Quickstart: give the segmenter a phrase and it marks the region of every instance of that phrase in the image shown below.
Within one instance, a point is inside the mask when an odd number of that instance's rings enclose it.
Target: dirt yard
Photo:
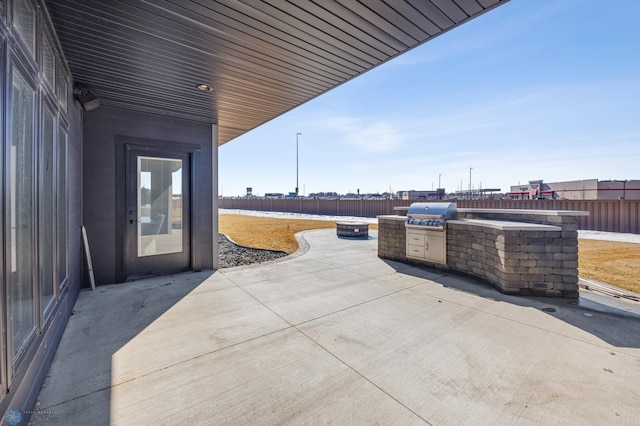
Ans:
[[[335,228],[335,222],[330,221],[295,219],[281,219],[230,214],[219,215],[219,226],[220,232],[226,235],[239,244],[251,247],[285,251],[291,253],[297,250],[298,246],[294,234],[305,230],[327,228]],[[640,293],[640,244],[579,239],[579,272],[582,277],[589,278],[632,291]],[[377,229],[377,225],[371,224],[368,229]]]

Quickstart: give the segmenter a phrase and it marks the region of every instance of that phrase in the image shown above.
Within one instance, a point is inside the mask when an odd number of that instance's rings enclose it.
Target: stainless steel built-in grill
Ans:
[[[427,229],[432,229],[445,230],[446,220],[457,219],[457,207],[456,203],[450,203],[446,202],[434,203],[418,202],[420,203],[413,203],[409,208],[407,212],[407,219],[406,226],[412,228],[417,227]]]
[[[407,212],[406,227],[406,254],[407,258],[421,260],[433,263],[446,264],[446,228],[447,220],[457,219],[457,203],[439,202],[432,203],[422,202],[411,204]]]

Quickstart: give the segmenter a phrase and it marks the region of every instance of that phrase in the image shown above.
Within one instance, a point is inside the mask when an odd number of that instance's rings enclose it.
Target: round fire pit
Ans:
[[[337,230],[337,237],[344,237],[355,238],[368,239],[368,223],[356,222],[336,222]]]

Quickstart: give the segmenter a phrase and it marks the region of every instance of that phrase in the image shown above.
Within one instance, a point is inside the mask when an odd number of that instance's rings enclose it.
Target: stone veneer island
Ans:
[[[575,298],[579,297],[578,276],[578,217],[587,216],[589,212],[553,210],[476,209],[458,209],[458,219],[448,221],[446,232],[446,265],[406,258],[406,241],[405,216],[387,215],[378,217],[378,257],[407,263],[422,264],[453,271],[478,278],[489,283],[505,294]]]

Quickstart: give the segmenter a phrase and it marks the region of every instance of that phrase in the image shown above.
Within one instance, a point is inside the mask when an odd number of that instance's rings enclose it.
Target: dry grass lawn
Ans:
[[[290,253],[294,252],[299,248],[294,236],[298,232],[307,230],[329,228],[336,228],[335,222],[331,221],[298,219],[283,219],[225,214],[219,216],[219,232],[228,236],[234,241],[239,244],[250,247],[283,251]],[[370,224],[368,229],[377,229],[377,225]]]
[[[640,244],[579,239],[579,270],[582,277],[593,279],[635,292],[640,293]],[[219,216],[219,226],[220,232],[228,236],[239,244],[251,247],[283,251],[291,253],[297,250],[298,246],[294,236],[298,232],[312,229],[335,228],[335,222],[331,221],[292,219],[281,219],[261,217],[223,214]],[[377,225],[371,224],[369,229],[377,229]]]
[[[634,243],[617,242],[593,240],[579,239],[579,270],[580,276],[593,279],[635,292],[640,294],[640,244]]]

